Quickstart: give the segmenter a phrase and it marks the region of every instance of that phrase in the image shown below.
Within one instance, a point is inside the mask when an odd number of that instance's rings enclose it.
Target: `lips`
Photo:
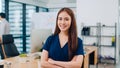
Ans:
[[[68,26],[64,25],[60,25],[61,30],[62,29],[64,29]]]

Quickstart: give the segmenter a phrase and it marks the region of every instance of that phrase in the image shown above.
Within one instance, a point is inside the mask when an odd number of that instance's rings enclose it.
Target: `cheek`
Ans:
[[[71,26],[71,22],[69,22],[68,24],[69,28]]]
[[[60,23],[58,21],[57,23],[58,27]]]

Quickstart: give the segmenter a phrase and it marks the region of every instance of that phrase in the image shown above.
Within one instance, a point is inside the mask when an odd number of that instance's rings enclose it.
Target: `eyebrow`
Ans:
[[[65,18],[70,18],[68,17],[64,17]],[[62,18],[62,17],[58,17],[58,18]]]

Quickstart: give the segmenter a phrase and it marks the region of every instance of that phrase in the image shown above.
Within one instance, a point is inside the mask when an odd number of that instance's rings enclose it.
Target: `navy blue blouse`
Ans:
[[[63,61],[69,61],[68,50],[68,43],[65,44],[64,47],[61,48],[60,44],[59,37],[58,35],[53,35],[49,36],[45,43],[43,47],[43,49],[48,51],[49,57],[50,58],[54,59],[52,60]],[[78,48],[75,54],[76,55],[83,55],[84,54],[82,41],[79,37],[78,39]]]

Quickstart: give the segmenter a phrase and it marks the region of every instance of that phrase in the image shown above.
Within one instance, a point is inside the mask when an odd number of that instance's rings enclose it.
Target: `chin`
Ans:
[[[59,29],[63,32],[66,32],[68,30],[66,29]]]

